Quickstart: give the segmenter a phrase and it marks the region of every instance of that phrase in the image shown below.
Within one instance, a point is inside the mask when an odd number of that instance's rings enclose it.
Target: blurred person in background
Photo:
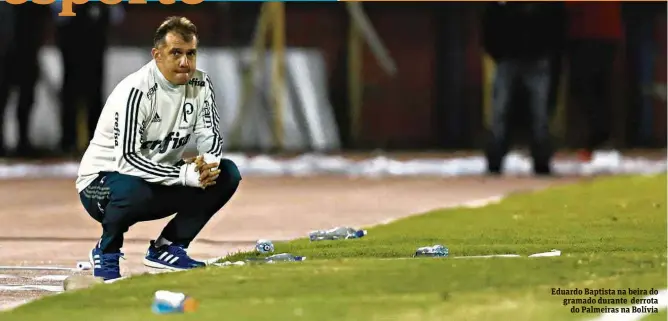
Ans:
[[[86,112],[87,132],[86,142],[91,140],[103,106],[103,96],[105,57],[108,41],[108,31],[111,24],[118,24],[123,18],[123,5],[110,6],[99,2],[89,2],[83,5],[78,5],[73,8],[77,15],[73,17],[57,16],[61,10],[62,2],[56,2],[51,5],[57,26],[56,41],[61,54],[63,65],[63,77],[60,98],[60,113],[61,134],[60,149],[64,156],[78,156],[79,152],[77,144],[78,112],[83,108]]]
[[[660,14],[666,12],[666,2],[622,2],[622,13],[625,30],[627,63],[631,91],[630,96],[630,113],[629,122],[631,143],[635,146],[642,147],[651,147],[653,143],[653,90],[655,66],[655,56],[657,45],[655,38],[656,22]]]
[[[562,3],[502,2],[494,2],[487,5],[483,18],[483,48],[496,62],[496,71],[494,77],[492,109],[491,137],[485,152],[488,164],[488,173],[493,174],[501,174],[503,160],[509,148],[509,117],[512,106],[511,98],[516,85],[523,85],[527,95],[531,124],[532,139],[531,146],[534,173],[538,175],[551,175],[552,148],[549,127],[549,98],[552,76],[550,63],[562,47],[565,33],[565,12]]]
[[[30,142],[29,134],[29,121],[34,106],[36,85],[39,77],[39,68],[38,53],[44,42],[44,33],[49,11],[48,7],[30,2],[19,5],[12,5],[13,21],[13,37],[10,43],[9,51],[1,62],[4,65],[0,74],[0,115],[4,115],[10,92],[16,87],[19,93],[17,110],[19,135],[15,156],[22,157],[32,157],[37,156],[37,152]],[[0,137],[4,130],[4,120],[0,125]]]
[[[14,26],[12,5],[5,2],[0,2],[0,61],[4,62],[8,55],[13,36],[13,28]],[[2,130],[4,122],[4,112],[0,117],[0,157],[4,157],[6,154],[5,150],[4,131]],[[4,70],[5,66],[5,63],[0,63],[0,75],[4,75],[6,71]]]
[[[611,126],[611,81],[615,56],[622,39],[621,2],[566,2],[569,18],[569,40],[567,52],[569,63],[569,94],[578,110],[584,112],[584,116],[588,129],[583,148],[580,152],[580,158],[584,161],[590,161],[592,151],[600,147],[610,138]]]

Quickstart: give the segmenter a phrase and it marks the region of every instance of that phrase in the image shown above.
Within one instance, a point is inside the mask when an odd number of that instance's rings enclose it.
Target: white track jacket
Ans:
[[[197,70],[188,84],[179,86],[173,85],[167,81],[152,60],[137,71],[124,79],[116,86],[108,98],[104,106],[93,136],[79,166],[76,188],[80,192],[84,189],[97,177],[99,172],[117,172],[142,178],[148,182],[166,185],[183,185],[186,167],[174,165],[181,160],[186,146],[191,139],[195,139],[198,154],[204,155],[207,162],[214,159],[220,159],[222,152],[222,141],[219,131],[219,121],[211,79],[203,71]]]

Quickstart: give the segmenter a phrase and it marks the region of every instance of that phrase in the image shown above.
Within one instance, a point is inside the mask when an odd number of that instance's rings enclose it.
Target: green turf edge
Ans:
[[[571,194],[581,194],[591,197],[600,194],[601,185],[613,184],[618,195],[610,195],[613,205],[606,208],[620,211],[620,215],[606,215],[611,222],[627,223],[622,220],[634,219],[626,211],[628,207],[635,205],[643,206],[643,210],[655,211],[659,209],[665,213],[666,173],[651,175],[624,175],[599,177],[575,184],[561,185],[530,192],[514,193],[493,204],[478,208],[455,207],[432,210],[393,221],[389,224],[359,227],[368,230],[369,236],[356,240],[310,242],[306,236],[295,240],[274,242],[276,250],[273,254],[285,252],[307,257],[307,259],[334,259],[344,257],[359,257],[367,253],[356,250],[357,247],[374,248],[374,257],[410,257],[418,247],[439,243],[449,247],[451,256],[502,254],[514,254],[529,255],[557,248],[565,252],[576,253],[583,251],[588,246],[583,247],[564,245],[567,234],[588,234],[591,226],[580,226],[578,222],[560,230],[565,230],[563,238],[554,242],[546,242],[539,237],[533,236],[525,238],[522,243],[504,244],[495,241],[504,241],[504,237],[515,237],[511,231],[502,232],[499,227],[489,223],[488,218],[496,219],[494,212],[508,213],[503,223],[510,222],[524,228],[535,229],[539,232],[553,233],[552,228],[533,224],[523,224],[523,218],[528,215],[535,215],[537,211],[543,211],[542,215],[549,221],[560,223],[543,210],[541,202],[556,202],[564,205],[563,211],[571,211],[564,218],[571,220],[581,220],[579,211],[589,211],[589,203],[579,207],[572,203]],[[445,228],[441,232],[437,229],[417,230],[411,235],[404,235],[403,230],[405,226],[410,225],[422,228],[422,224],[436,223],[448,216],[453,218],[451,224],[457,223],[454,218],[460,219],[461,228],[453,231]],[[634,184],[642,184],[647,181],[660,182],[658,192],[648,191],[648,194],[638,200],[629,200],[627,193]],[[219,262],[266,258],[270,254],[261,254],[255,251],[238,251],[221,258]],[[466,242],[467,234],[477,235],[486,242],[479,247],[477,238],[472,244]],[[610,227],[609,222],[592,221],[587,222],[600,230]],[[651,218],[661,226],[666,227],[666,217]],[[655,249],[665,251],[665,243],[655,243]],[[586,238],[590,244],[602,241],[600,238]],[[442,232],[450,234],[453,241],[441,237]],[[662,195],[663,199],[651,199],[655,195]],[[602,207],[598,204],[591,204],[591,208]],[[400,249],[398,243],[406,243]],[[603,238],[604,242],[613,238]],[[644,201],[646,204],[633,204]],[[627,244],[619,243],[620,248]]]

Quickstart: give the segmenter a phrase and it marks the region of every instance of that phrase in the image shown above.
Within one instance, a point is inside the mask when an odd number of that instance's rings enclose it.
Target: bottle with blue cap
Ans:
[[[269,240],[265,239],[261,239],[256,242],[256,246],[255,247],[257,252],[262,254],[273,253],[275,249],[273,243]]]
[[[367,230],[358,230],[354,228],[350,227],[336,227],[328,230],[321,230],[313,231],[309,233],[309,237],[310,241],[334,240],[345,239],[355,239],[363,237],[367,235]]]
[[[437,244],[432,246],[421,247],[417,249],[414,255],[414,257],[447,257],[449,254],[449,249],[443,245]]]

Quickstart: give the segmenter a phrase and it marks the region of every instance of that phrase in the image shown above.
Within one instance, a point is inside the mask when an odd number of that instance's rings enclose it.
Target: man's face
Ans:
[[[165,37],[165,43],[158,48],[153,48],[152,53],[158,67],[168,81],[176,85],[185,85],[193,75],[196,69],[196,59],[197,39],[194,35],[190,42],[186,42],[179,34],[170,31]]]

